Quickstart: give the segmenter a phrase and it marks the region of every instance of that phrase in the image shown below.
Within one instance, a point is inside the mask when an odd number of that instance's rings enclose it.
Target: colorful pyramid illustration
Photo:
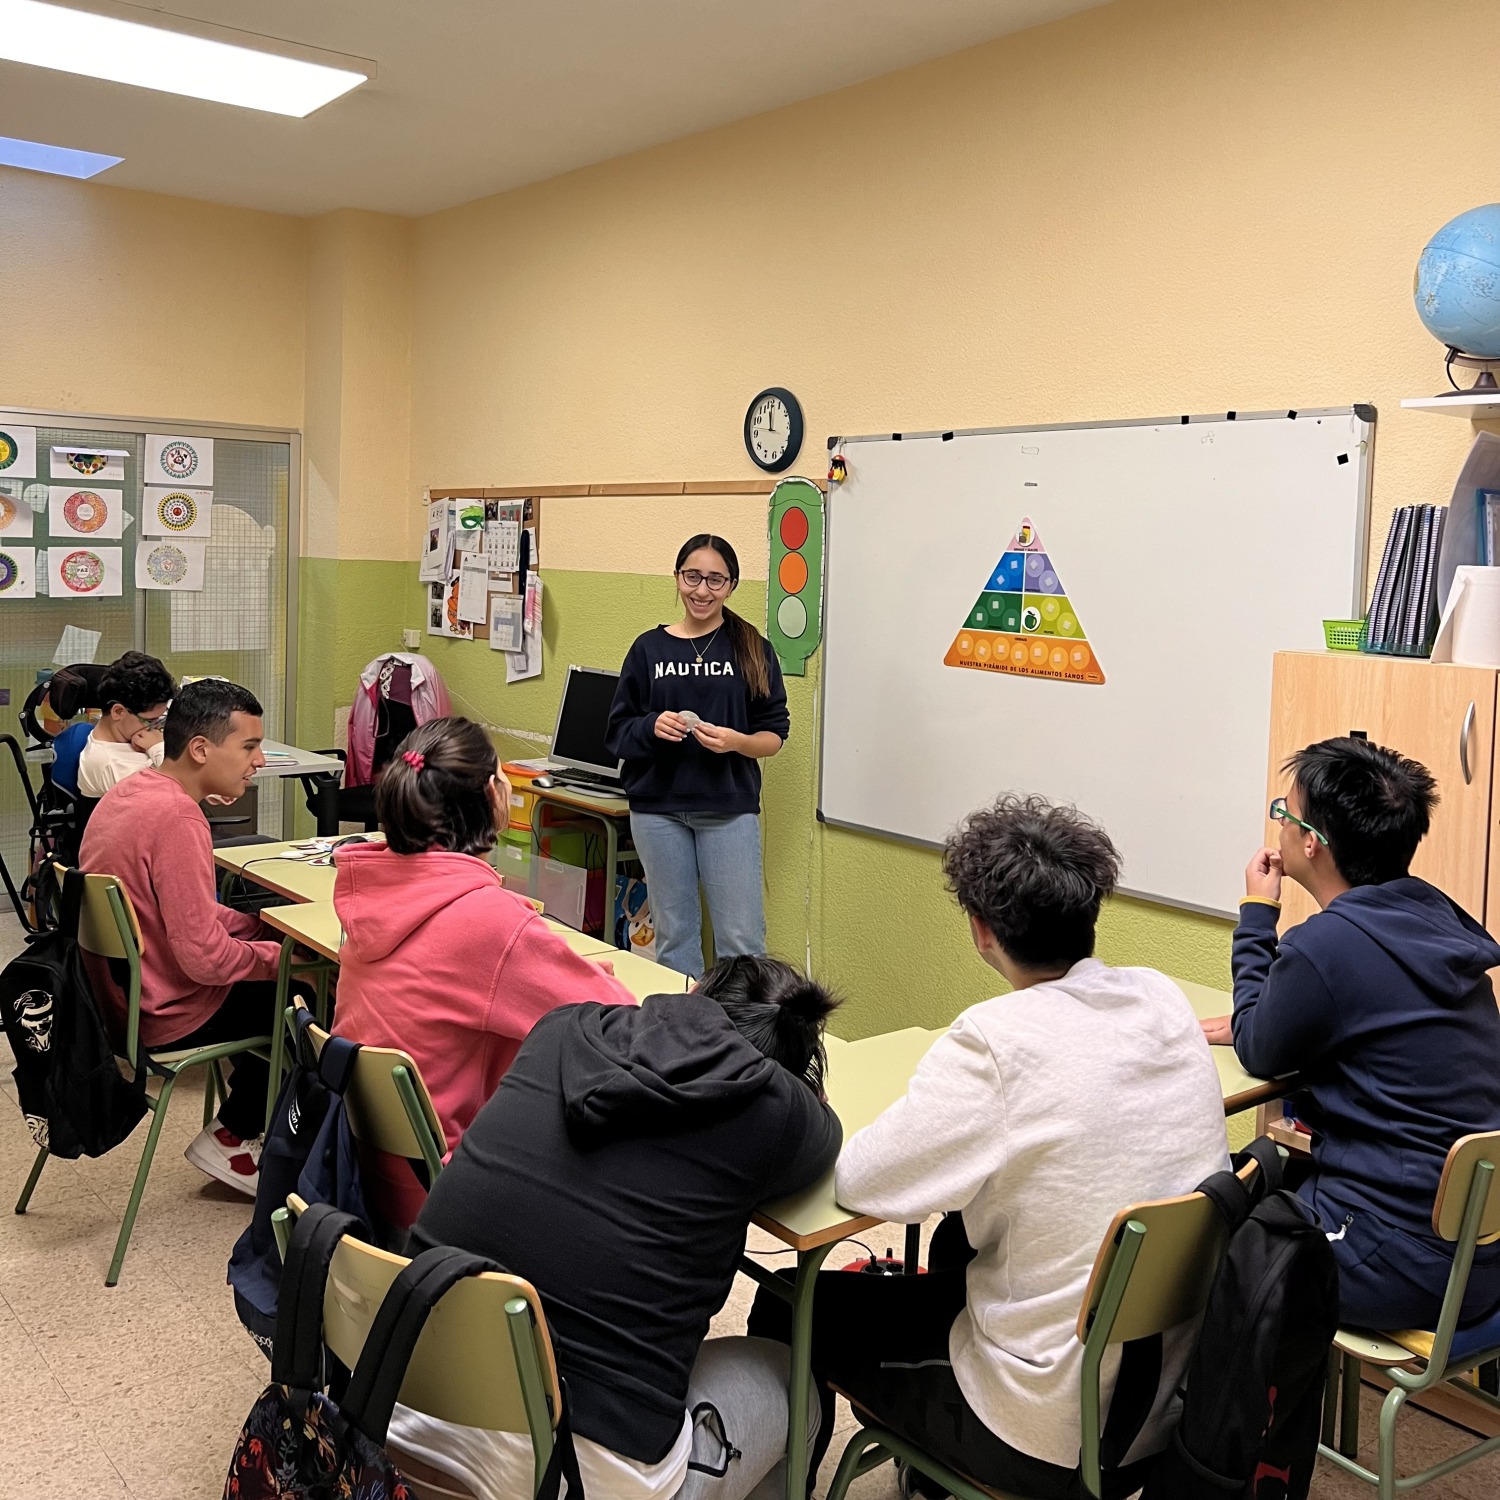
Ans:
[[[1029,516],[1021,524],[944,658],[944,665],[1079,683],[1104,684],[1105,676],[1058,574]]]

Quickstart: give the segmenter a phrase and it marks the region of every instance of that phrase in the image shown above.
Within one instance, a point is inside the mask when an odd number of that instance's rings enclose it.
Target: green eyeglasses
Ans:
[[[1308,823],[1290,813],[1285,796],[1273,800],[1269,808],[1269,816],[1273,821],[1292,823],[1315,837],[1324,847],[1328,847],[1328,840],[1325,835]]]

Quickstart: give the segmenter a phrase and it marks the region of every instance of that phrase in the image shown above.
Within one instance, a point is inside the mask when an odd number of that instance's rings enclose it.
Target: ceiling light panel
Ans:
[[[124,158],[0,136],[0,165],[80,179],[88,179],[121,162]]]
[[[0,59],[227,104],[302,118],[366,81],[369,74],[34,0],[0,0]]]

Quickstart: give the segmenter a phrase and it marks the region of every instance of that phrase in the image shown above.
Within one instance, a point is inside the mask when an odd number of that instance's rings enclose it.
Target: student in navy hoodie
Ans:
[[[1280,828],[1279,847],[1259,850],[1246,870],[1246,894],[1233,944],[1233,1046],[1244,1067],[1260,1076],[1301,1075],[1293,1107],[1312,1133],[1312,1172],[1299,1191],[1321,1216],[1340,1267],[1341,1319],[1378,1330],[1434,1326],[1453,1256],[1430,1226],[1433,1203],[1447,1152],[1464,1135],[1500,1129],[1500,1012],[1486,971],[1500,964],[1500,945],[1448,896],[1407,871],[1439,796],[1434,779],[1421,764],[1361,739],[1337,738],[1310,745],[1287,761],[1293,785],[1270,809]],[[1500,1244],[1477,1251],[1461,1318],[1468,1323],[1500,1306]],[[1303,885],[1322,910],[1277,939],[1282,876]],[[1227,1041],[1222,1021],[1203,1023],[1211,1041]]]

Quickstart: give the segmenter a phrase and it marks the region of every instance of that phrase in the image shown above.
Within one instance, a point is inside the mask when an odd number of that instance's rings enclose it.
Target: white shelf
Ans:
[[[1448,396],[1402,399],[1401,408],[1440,413],[1472,420],[1500,420],[1500,397],[1492,393],[1485,393],[1477,395],[1459,394]]]

